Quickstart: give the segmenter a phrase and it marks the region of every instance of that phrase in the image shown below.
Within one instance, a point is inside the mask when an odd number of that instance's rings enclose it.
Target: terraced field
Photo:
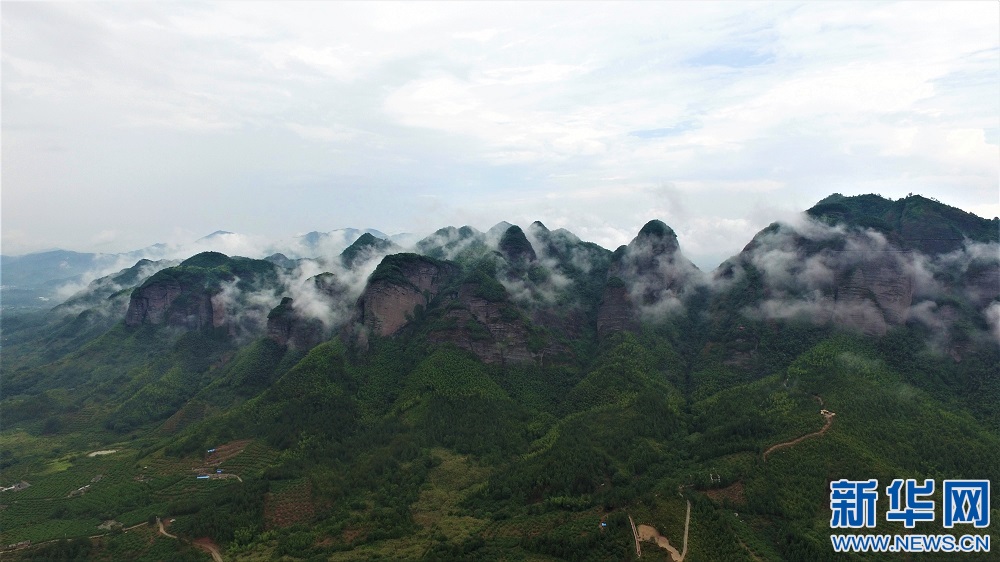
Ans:
[[[196,480],[190,469],[199,460],[169,458],[159,454],[136,461],[137,449],[117,444],[90,450],[78,450],[35,465],[33,470],[12,477],[21,477],[31,485],[27,489],[0,493],[0,546],[27,541],[35,543],[56,537],[70,539],[105,534],[97,528],[102,522],[113,519],[127,527],[142,523],[152,515],[166,513],[168,506],[179,498],[188,500],[204,498],[214,488],[234,484],[237,480]],[[25,442],[26,450],[39,449],[41,439],[25,434],[18,438],[15,432],[13,440]],[[231,456],[237,455],[244,449],[240,446]]]
[[[312,491],[310,482],[305,479],[295,479],[297,480],[284,481],[273,484],[271,490],[265,497],[264,509],[265,525],[267,529],[286,527],[296,523],[310,521],[315,511],[312,501]]]

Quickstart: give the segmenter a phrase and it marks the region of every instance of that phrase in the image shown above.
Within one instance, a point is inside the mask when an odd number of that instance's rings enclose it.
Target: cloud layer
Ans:
[[[75,4],[5,4],[2,33],[4,202],[2,228],[5,255],[57,246],[78,250],[122,251],[170,240],[178,230],[201,233],[223,228],[274,239],[295,231],[326,230],[350,225],[426,233],[446,224],[471,224],[483,230],[501,219],[524,225],[538,218],[610,248],[627,242],[649,218],[661,218],[676,230],[687,255],[706,271],[734,252],[776,212],[801,211],[830,193],[922,193],[990,218],[997,214],[1000,58],[999,6],[990,2],[902,4],[673,3],[536,4],[530,12],[501,4]]]

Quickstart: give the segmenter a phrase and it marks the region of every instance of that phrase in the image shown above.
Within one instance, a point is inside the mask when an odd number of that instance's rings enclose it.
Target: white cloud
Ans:
[[[502,4],[115,4],[5,4],[3,25],[4,252],[15,253],[55,245],[88,251],[85,232],[116,231],[123,251],[160,241],[175,227],[206,233],[222,226],[275,238],[294,231],[327,230],[348,225],[430,231],[448,223],[487,226],[515,214],[543,220],[609,246],[628,241],[645,220],[658,215],[676,229],[687,254],[701,266],[739,251],[749,234],[773,219],[761,219],[763,208],[800,211],[831,193],[925,194],[990,218],[1000,213],[997,197],[1000,38],[997,3],[851,4],[668,3],[535,4],[530,12]],[[683,213],[650,190],[668,184],[684,195]],[[428,214],[428,197],[445,202],[441,215]],[[108,194],[137,193],[127,201]]]

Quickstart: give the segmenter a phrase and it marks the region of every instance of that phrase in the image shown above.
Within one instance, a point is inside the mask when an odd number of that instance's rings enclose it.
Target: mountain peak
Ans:
[[[376,253],[389,251],[397,246],[391,242],[377,237],[369,232],[365,232],[341,253],[341,260],[344,265],[349,268],[354,266],[358,262],[366,260]]]
[[[229,256],[219,252],[211,251],[206,251],[197,254],[181,262],[180,266],[190,266],[207,268],[211,268],[226,264],[230,260]]]
[[[903,249],[916,249],[928,254],[946,253],[961,248],[965,239],[988,243],[1000,241],[1000,232],[997,220],[988,220],[930,198],[912,194],[897,200],[888,199],[876,194],[866,194],[847,197],[839,194],[834,194],[825,198],[806,211],[807,215],[830,225],[838,224],[861,229],[875,230],[886,236],[889,241]]]
[[[235,233],[229,231],[221,230],[217,230],[197,240],[200,241],[211,240],[217,238],[225,236],[234,235]]]
[[[656,238],[671,237],[676,239],[676,235],[674,231],[662,221],[655,219],[648,221],[638,232],[639,237],[658,237]]]
[[[510,262],[534,261],[537,257],[534,249],[529,241],[520,227],[512,224],[504,233],[499,243],[499,249]]]

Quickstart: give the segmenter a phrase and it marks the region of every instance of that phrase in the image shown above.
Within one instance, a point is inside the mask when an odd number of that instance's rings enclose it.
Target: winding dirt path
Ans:
[[[174,539],[178,539],[178,537],[174,535],[167,532],[160,518],[157,516],[156,521],[158,528],[159,533],[164,536]]]
[[[209,552],[215,562],[224,562],[220,552],[214,543],[213,543],[208,539],[200,539],[193,541],[193,544],[198,547]]]
[[[208,538],[192,541],[192,544],[197,547],[208,552],[212,557],[215,562],[224,562],[220,552],[215,544]],[[156,521],[158,528],[158,532],[162,535],[177,540],[182,540],[175,535],[171,534],[166,531],[161,519],[157,516]]]
[[[792,440],[774,445],[767,449],[763,454],[763,460],[766,462],[767,457],[774,451],[793,446],[809,438],[819,436],[826,432],[832,425],[833,419],[836,414],[825,409],[821,409],[820,413],[825,419],[824,425],[819,431],[804,435]],[[816,396],[820,401],[822,405],[822,399]]]

